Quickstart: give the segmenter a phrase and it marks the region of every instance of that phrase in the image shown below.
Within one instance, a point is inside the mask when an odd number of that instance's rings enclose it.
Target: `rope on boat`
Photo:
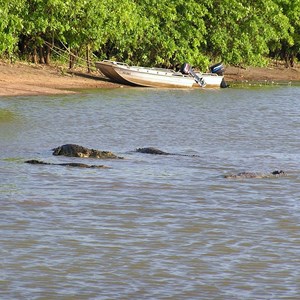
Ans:
[[[66,49],[64,50],[46,41],[43,42],[55,53],[60,57],[65,58],[63,59],[67,60],[71,57],[76,58],[76,65],[80,67],[87,67],[88,62],[87,61],[86,59],[76,55],[61,41],[60,42],[63,46]],[[89,68],[94,70],[95,71],[97,70],[96,67],[92,66],[90,61],[89,64]],[[92,55],[96,58],[97,58],[95,54],[93,52]],[[79,62],[82,61],[82,63]]]

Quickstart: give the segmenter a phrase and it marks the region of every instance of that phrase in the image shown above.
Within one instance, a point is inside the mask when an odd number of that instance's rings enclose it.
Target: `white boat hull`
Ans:
[[[101,62],[96,62],[96,68],[104,75],[113,81],[118,83],[138,86],[151,87],[174,88],[185,88],[200,87],[190,75],[184,75],[179,72],[176,72],[172,70],[160,68],[149,68],[134,66],[128,66],[127,64],[105,60]],[[216,74],[209,73],[196,74],[202,77],[206,83],[206,87],[220,87],[223,77]]]

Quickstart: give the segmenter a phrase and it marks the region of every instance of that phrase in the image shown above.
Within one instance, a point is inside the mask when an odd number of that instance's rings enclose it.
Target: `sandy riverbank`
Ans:
[[[61,68],[43,65],[37,65],[22,63],[9,64],[0,61],[0,96],[28,95],[51,94],[60,94],[75,93],[75,89],[106,88],[111,88],[118,87],[121,85],[110,82],[96,73],[91,75],[86,74],[82,74],[82,76],[73,75],[63,71]]]
[[[0,96],[34,95],[45,94],[59,94],[74,93],[76,89],[105,88],[117,88],[121,85],[113,83],[102,77],[96,73],[89,75],[81,73],[69,74],[56,67],[41,65],[35,65],[24,63],[9,64],[5,62],[0,62]],[[289,82],[295,81],[300,82],[300,66],[293,68],[285,68],[281,65],[268,68],[249,68],[245,69],[234,67],[226,67],[225,78],[227,82],[260,81]]]
[[[257,67],[239,68],[230,66],[226,67],[225,74],[225,78],[227,82],[243,82],[247,81],[262,82],[266,81],[271,82],[286,83],[291,82],[300,83],[300,67],[299,63],[295,68],[286,68],[281,64],[263,68]]]

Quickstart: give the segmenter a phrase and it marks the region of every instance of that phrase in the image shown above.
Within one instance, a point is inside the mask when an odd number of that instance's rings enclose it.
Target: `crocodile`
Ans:
[[[153,147],[147,147],[143,148],[138,148],[134,151],[141,153],[151,154],[158,155],[175,155],[182,156],[195,157],[199,157],[198,155],[188,154],[187,154],[169,153]]]
[[[39,165],[50,165],[67,166],[73,167],[86,168],[110,168],[103,165],[91,165],[80,163],[51,163],[38,160],[28,160],[24,163]]]
[[[231,179],[234,178],[242,178],[240,179],[247,178],[264,178],[279,177],[284,176],[287,174],[282,170],[276,170],[270,173],[264,173],[246,172],[241,172],[236,174],[232,174],[226,175],[223,177]]]
[[[92,149],[87,148],[79,145],[73,144],[66,144],[52,149],[53,153],[53,155],[62,155],[72,157],[90,158],[109,159],[123,159],[123,157],[120,157],[109,151],[103,151]]]

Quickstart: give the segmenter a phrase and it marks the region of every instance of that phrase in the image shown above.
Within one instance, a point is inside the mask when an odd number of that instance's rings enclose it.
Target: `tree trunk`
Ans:
[[[44,57],[44,53],[43,48],[41,45],[39,48],[39,62],[40,64],[44,64],[45,62]]]
[[[292,67],[292,69],[295,65],[294,55],[292,54],[291,53],[289,57],[290,67]]]
[[[47,45],[45,45],[44,48],[44,60],[47,65],[51,64],[50,63],[50,53],[51,55],[50,47]]]
[[[72,69],[74,66],[76,61],[76,57],[74,53],[69,50],[69,69]]]
[[[32,55],[32,62],[35,64],[39,63],[38,62],[37,56],[37,52],[36,47],[34,47]]]
[[[87,46],[86,51],[86,55],[87,69],[88,73],[91,73],[90,64],[90,51],[89,46]]]

